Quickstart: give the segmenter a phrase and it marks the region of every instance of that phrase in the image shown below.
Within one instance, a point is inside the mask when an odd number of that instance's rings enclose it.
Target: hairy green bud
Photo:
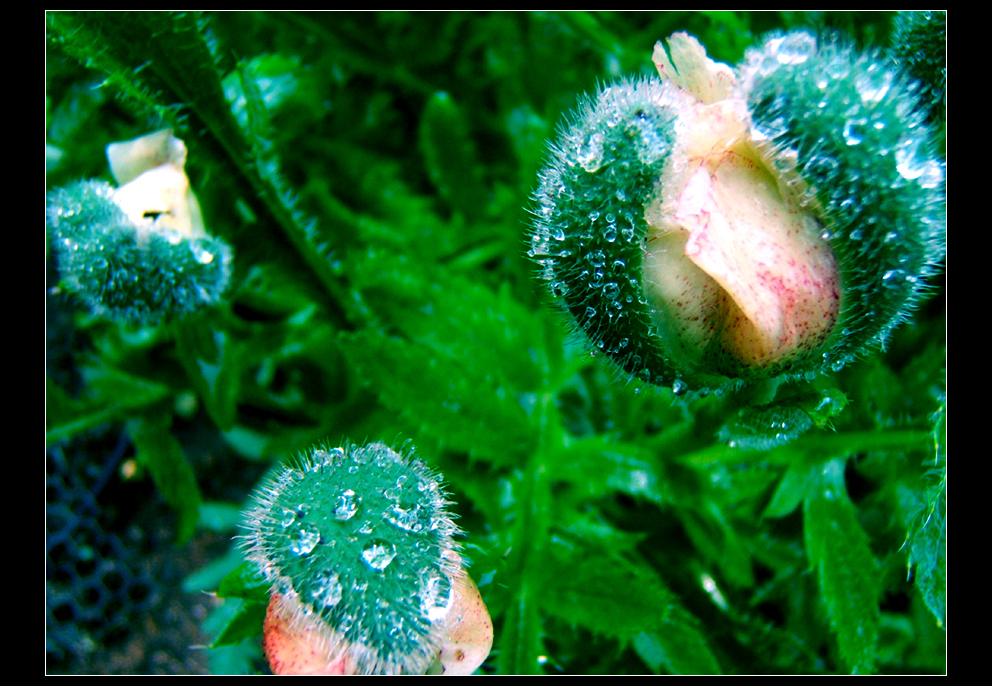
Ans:
[[[805,32],[767,38],[735,71],[709,60],[700,44],[684,33],[670,38],[671,59],[659,43],[654,57],[661,79],[622,80],[582,103],[560,130],[540,177],[529,253],[552,294],[582,332],[625,373],[647,383],[703,394],[770,378],[808,378],[843,365],[872,346],[878,346],[917,303],[944,252],[944,166],[935,157],[916,93],[919,87],[878,54],[861,55],[833,43],[821,47]]]
[[[220,299],[230,279],[232,252],[223,240],[207,236],[185,237],[171,230],[147,231],[134,223],[114,200],[115,188],[101,181],[84,181],[52,192],[48,196],[47,226],[58,261],[62,285],[81,299],[95,315],[137,323],[152,323],[168,315],[179,316],[216,304]]]
[[[285,616],[277,635],[301,636],[326,670],[350,673],[381,674],[422,674],[442,654],[449,616],[466,578],[452,537],[459,531],[444,507],[449,504],[438,477],[410,452],[396,452],[380,442],[361,447],[316,448],[300,458],[295,465],[282,467],[254,494],[255,503],[245,517],[247,556],[272,584],[273,599],[281,609],[270,611],[276,621]],[[489,652],[486,644],[484,654],[470,668],[474,669]]]
[[[120,186],[116,189],[103,181],[82,181],[48,193],[45,220],[61,276],[61,285],[79,297],[96,315],[137,323],[154,323],[168,316],[183,316],[219,302],[230,280],[232,251],[223,240],[209,236],[203,228],[199,207],[185,174],[186,147],[167,129],[130,141],[112,144],[106,149],[111,169]]]

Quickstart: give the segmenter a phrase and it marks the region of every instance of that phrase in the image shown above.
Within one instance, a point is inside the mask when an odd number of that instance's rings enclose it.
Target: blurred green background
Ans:
[[[464,553],[494,620],[496,639],[484,673],[939,673],[945,671],[943,480],[945,326],[943,286],[881,352],[829,378],[791,389],[821,425],[768,451],[730,449],[715,437],[738,416],[734,398],[713,397],[687,402],[622,379],[585,349],[550,307],[525,255],[528,208],[549,137],[580,95],[625,74],[650,75],[653,44],[679,30],[696,35],[713,58],[733,64],[767,30],[800,28],[847,37],[863,47],[888,46],[892,13],[716,12],[626,13],[50,13],[46,61],[47,186],[52,189],[86,177],[110,180],[104,146],[171,126],[189,149],[187,169],[210,231],[234,248],[234,277],[225,303],[199,315],[153,327],[130,327],[91,317],[58,287],[57,259],[48,254],[47,337],[47,655],[49,672],[241,673],[267,670],[258,648],[263,606],[249,593],[212,594],[241,559],[231,540],[248,494],[270,467],[319,442],[413,441],[424,460],[443,473],[464,531]],[[814,410],[823,398],[846,398],[825,410]]]

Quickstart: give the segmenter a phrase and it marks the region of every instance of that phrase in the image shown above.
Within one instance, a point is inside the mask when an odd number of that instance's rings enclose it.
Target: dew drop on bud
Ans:
[[[320,533],[316,526],[312,524],[303,524],[297,530],[290,543],[290,548],[291,552],[297,555],[302,556],[310,554],[320,541]]]
[[[354,491],[350,489],[346,489],[336,498],[334,513],[335,518],[340,521],[346,521],[354,517],[358,510],[362,499],[356,495]]]
[[[343,587],[340,581],[338,574],[328,570],[315,573],[314,582],[314,588],[311,595],[316,603],[320,606],[328,608],[336,606],[343,597]]]
[[[385,540],[378,539],[368,542],[363,549],[361,555],[363,562],[370,568],[377,571],[381,571],[388,567],[396,556],[396,550],[393,544]]]

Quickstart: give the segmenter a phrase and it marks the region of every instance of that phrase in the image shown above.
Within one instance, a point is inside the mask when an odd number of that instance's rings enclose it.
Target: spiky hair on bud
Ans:
[[[622,371],[650,383],[656,379],[652,371],[671,368],[655,333],[650,304],[643,291],[640,275],[647,231],[644,209],[652,197],[675,145],[677,114],[684,98],[656,79],[626,79],[602,88],[595,97],[584,97],[559,128],[556,140],[549,145],[548,161],[539,178],[539,187],[534,194],[533,225],[528,254],[539,267],[538,278],[545,281],[556,302],[569,314],[575,328],[588,336],[596,351],[606,352]],[[663,382],[674,381],[665,374]]]
[[[406,446],[397,452],[381,442],[363,446],[317,447],[300,456],[294,464],[282,466],[256,491],[244,519],[246,556],[272,584],[273,598],[278,597],[291,634],[307,636],[312,649],[327,664],[345,665],[344,671],[362,674],[423,674],[437,658],[444,638],[444,620],[451,609],[457,584],[465,577],[453,538],[459,531],[445,507],[450,504],[439,477]]]
[[[906,11],[897,13],[894,23],[891,52],[905,69],[921,83],[920,103],[927,111],[929,121],[933,123],[945,121],[946,115],[946,11]]]

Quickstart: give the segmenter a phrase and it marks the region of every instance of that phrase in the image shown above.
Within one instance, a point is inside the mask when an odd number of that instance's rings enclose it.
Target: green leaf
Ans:
[[[661,586],[655,574],[643,566],[601,550],[590,551],[553,537],[552,555],[546,562],[545,584],[540,597],[542,609],[548,613],[601,634],[616,637],[631,638],[641,632],[654,630],[664,619],[673,598],[671,593]]]
[[[767,450],[790,443],[812,427],[813,423],[808,414],[797,407],[787,405],[758,408],[742,408],[732,421],[725,424],[718,433],[718,438],[732,447],[738,447],[742,449]]]
[[[235,424],[239,375],[240,371],[231,335],[218,325],[217,318],[206,313],[177,321],[174,325],[179,357],[194,387],[203,399],[210,416],[222,431],[230,430]]]
[[[224,627],[210,647],[215,648],[223,646],[236,644],[246,639],[258,637],[261,633],[267,609],[267,604],[250,602],[244,602],[236,613]]]
[[[242,520],[241,507],[233,504],[215,501],[201,502],[200,511],[200,524],[205,529],[222,533],[235,530],[240,524]]]
[[[700,629],[698,621],[682,608],[671,607],[660,627],[653,631],[639,633],[633,639],[633,647],[642,660],[656,673],[661,673],[663,669],[672,674],[722,674],[721,668],[708,646]]]
[[[708,647],[695,619],[678,605],[676,597],[661,584],[656,573],[645,565],[602,549],[586,550],[576,543],[555,537],[553,543],[544,589],[541,595],[542,607],[547,613],[600,634],[616,637],[633,643],[635,649],[653,671],[659,672],[663,669],[675,674],[720,674],[720,667]]]
[[[178,517],[177,538],[180,543],[187,541],[194,533],[199,518],[200,492],[192,469],[186,460],[181,446],[169,431],[171,415],[159,413],[151,416],[132,419],[127,422],[127,429],[136,447],[139,461],[149,469],[159,491],[167,503],[176,510]]]
[[[438,91],[429,100],[420,121],[420,146],[431,181],[454,210],[462,212],[466,217],[477,219],[485,213],[488,197],[479,172],[480,167],[468,127],[467,119],[450,94]]]
[[[768,505],[762,514],[762,518],[777,518],[784,517],[792,513],[806,497],[810,490],[810,481],[813,477],[809,465],[796,465],[790,466],[784,474]]]
[[[840,415],[847,406],[848,400],[843,392],[835,388],[825,388],[800,399],[797,406],[807,413],[815,426],[821,429],[832,427],[832,419]]]
[[[825,601],[831,624],[837,633],[841,658],[854,673],[870,672],[874,669],[875,645],[878,636],[880,580],[878,566],[869,546],[868,537],[858,521],[857,511],[848,496],[844,480],[845,459],[836,459],[825,463],[815,476],[805,502],[804,513],[804,533],[807,552],[812,568],[816,571],[821,592]]]
[[[377,250],[357,264],[354,285],[367,293],[368,302],[386,319],[411,339],[423,343],[440,354],[458,361],[470,374],[490,378],[494,384],[510,386],[516,391],[535,391],[540,385],[540,371],[533,358],[543,354],[542,341],[534,334],[539,322],[515,301],[507,288],[496,292],[468,279],[450,275],[412,260],[386,255]]]
[[[271,584],[259,574],[255,564],[246,562],[238,566],[224,577],[217,589],[217,596],[224,598],[239,598],[261,603],[267,603],[269,598]]]
[[[242,563],[243,556],[239,550],[233,549],[223,556],[209,563],[186,578],[183,583],[183,590],[189,593],[213,591],[226,577]]]
[[[525,579],[516,592],[504,619],[503,628],[497,643],[499,654],[497,663],[499,675],[515,675],[542,674],[543,636],[541,615],[539,610],[538,589],[530,582]]]
[[[928,475],[932,482],[926,490],[924,503],[915,518],[909,533],[909,566],[915,566],[915,583],[927,607],[937,620],[938,626],[944,627],[946,623],[946,497],[946,402],[942,404],[936,416],[934,435],[937,467]]]
[[[258,460],[270,453],[268,447],[271,437],[243,426],[236,426],[222,434],[226,443],[241,456],[253,460]]]
[[[102,365],[83,368],[83,376],[86,383],[87,397],[79,401],[72,400],[52,381],[46,377],[46,443],[50,444],[65,440],[81,432],[103,423],[117,419],[135,410],[153,405],[167,397],[170,392],[166,386]]]
[[[939,626],[944,627],[946,622],[946,592],[947,588],[946,565],[946,519],[942,510],[946,510],[946,492],[942,488],[940,497],[920,528],[913,537],[910,549],[910,564],[916,564],[916,585],[920,592],[927,607],[934,616]]]
[[[667,492],[666,476],[662,466],[650,451],[638,446],[610,440],[604,436],[597,436],[574,443],[565,450],[552,454],[548,462],[548,479],[570,482],[582,492],[594,497],[620,492],[661,504],[672,498]]]
[[[489,379],[469,373],[465,364],[435,354],[428,347],[364,332],[341,336],[341,347],[351,366],[376,389],[384,405],[397,411],[448,446],[497,464],[512,465],[529,452],[535,440],[527,416],[515,397],[506,393],[506,389],[494,388]]]

